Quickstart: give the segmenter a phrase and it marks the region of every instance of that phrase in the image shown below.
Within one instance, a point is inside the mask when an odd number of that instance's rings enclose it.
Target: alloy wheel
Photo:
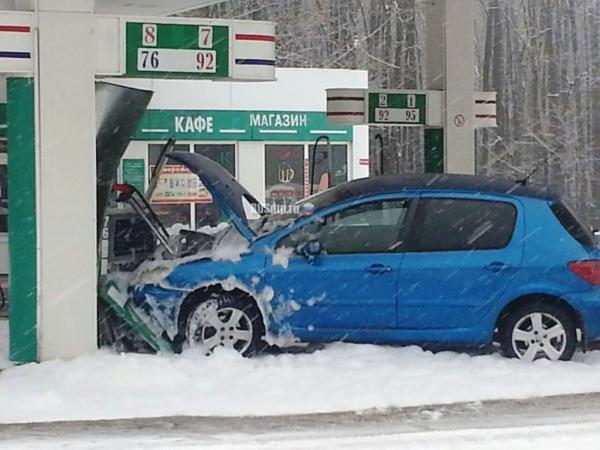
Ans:
[[[532,312],[522,317],[515,325],[512,331],[512,343],[513,349],[518,358],[523,360],[532,361],[540,357],[544,357],[550,360],[559,360],[563,355],[567,346],[567,334],[564,325],[554,316],[545,312]]]
[[[253,336],[253,329],[252,322],[248,315],[243,311],[234,307],[225,307],[221,308],[214,307],[207,308],[200,314],[192,314],[188,323],[188,336],[191,344],[200,344],[211,350],[219,346],[227,348],[233,349],[242,354],[248,350],[251,345]]]

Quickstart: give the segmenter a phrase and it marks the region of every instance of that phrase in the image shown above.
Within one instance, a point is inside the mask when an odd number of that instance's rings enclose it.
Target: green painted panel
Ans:
[[[10,287],[10,359],[17,362],[32,362],[37,360],[37,289],[36,234],[35,131],[34,108],[34,83],[32,78],[9,78],[7,82],[8,166],[9,175],[8,180],[9,199]]]
[[[444,173],[444,128],[429,128],[425,130],[424,140],[425,148],[425,173]]]
[[[7,104],[5,103],[0,103],[0,138],[6,138],[7,134]]]
[[[133,186],[141,192],[145,192],[145,163],[144,159],[123,159],[122,164],[122,174],[123,182],[129,184]]]
[[[128,299],[126,293],[121,293],[114,281],[107,282],[105,281],[100,284],[103,286],[100,295],[117,314],[131,326],[133,330],[137,333],[157,352],[174,352],[174,347],[173,343],[163,338],[162,331],[154,326],[151,319],[140,310],[136,310]]]
[[[168,78],[227,78],[229,74],[229,26],[222,26],[127,22],[126,27],[126,76],[133,77]],[[202,30],[209,32],[205,35]]]
[[[369,124],[389,125],[426,125],[426,108],[427,98],[426,94],[370,92],[368,96],[368,120]]]
[[[176,137],[178,141],[186,140],[257,141],[305,141],[312,142],[319,136],[325,134],[333,141],[347,142],[352,140],[352,126],[335,126],[327,124],[327,117],[325,112],[289,111],[243,111],[221,110],[149,110],[144,115],[133,139],[138,140],[165,140],[172,136]]]

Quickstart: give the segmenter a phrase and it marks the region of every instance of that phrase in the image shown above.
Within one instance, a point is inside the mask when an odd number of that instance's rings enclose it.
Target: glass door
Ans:
[[[283,206],[293,204],[304,197],[305,173],[304,144],[267,144],[265,148],[265,203],[269,206]]]

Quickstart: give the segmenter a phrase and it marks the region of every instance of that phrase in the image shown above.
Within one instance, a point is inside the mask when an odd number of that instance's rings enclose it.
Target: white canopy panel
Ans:
[[[95,0],[94,7],[96,13],[101,14],[124,15],[163,16],[223,2],[225,0]],[[10,10],[33,11],[35,8],[35,0],[0,0],[0,10]],[[71,4],[70,0],[54,0],[54,4],[59,6]],[[87,7],[88,2],[80,4]]]
[[[101,14],[128,15],[160,16],[174,14],[192,9],[219,3],[221,3],[225,0],[125,0],[96,0],[95,5],[95,12]]]

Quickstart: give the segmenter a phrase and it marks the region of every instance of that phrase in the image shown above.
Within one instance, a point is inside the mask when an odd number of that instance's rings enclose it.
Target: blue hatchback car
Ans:
[[[593,236],[560,198],[545,189],[511,181],[459,175],[425,175],[378,177],[350,181],[304,200],[293,217],[257,212],[257,202],[223,167],[195,153],[173,152],[168,158],[194,172],[230,219],[231,226],[210,239],[210,252],[193,245],[200,234],[190,232],[174,237],[173,248],[189,248],[163,260],[147,261],[137,268],[127,291],[127,301],[150,317],[166,338],[177,344],[204,345],[208,350],[222,345],[248,356],[257,354],[268,345],[286,346],[305,343],[340,341],[366,343],[486,347],[496,341],[506,356],[524,359],[570,360],[578,345],[600,338],[600,253]]]

